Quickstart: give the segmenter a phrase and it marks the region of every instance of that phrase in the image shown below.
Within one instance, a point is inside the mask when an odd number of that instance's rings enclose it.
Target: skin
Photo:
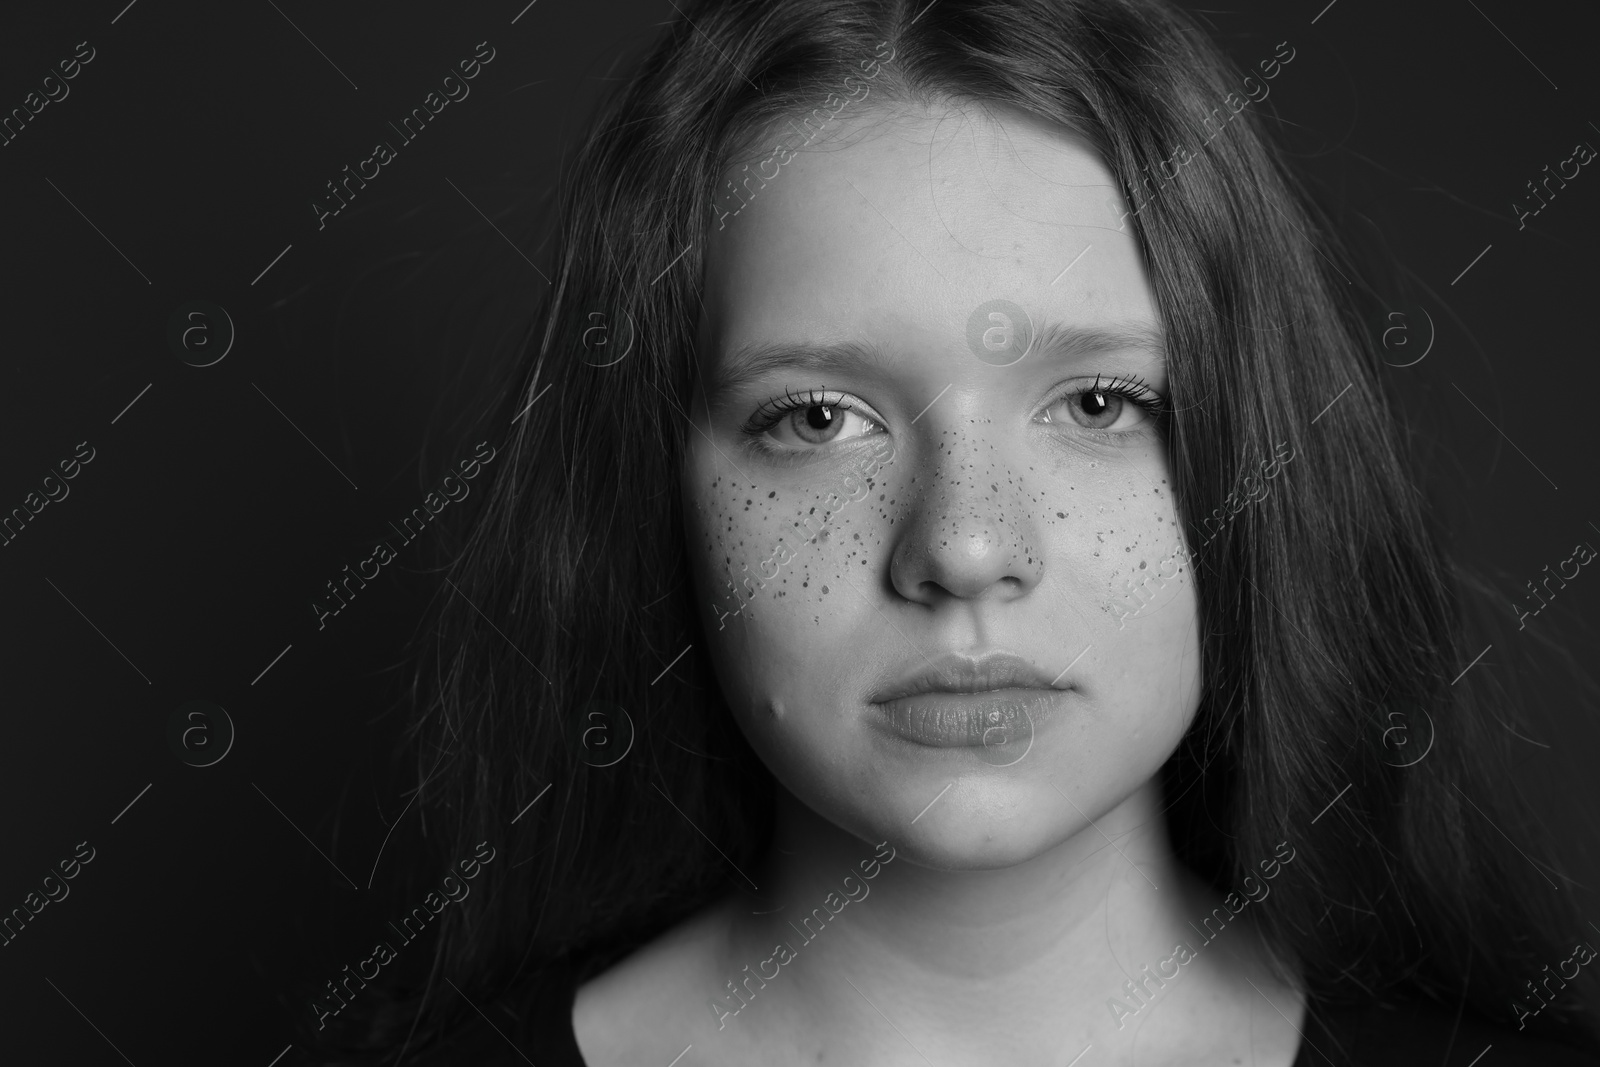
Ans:
[[[1097,381],[1136,375],[1161,395],[1168,381],[1159,350],[1127,345],[1076,352],[1034,350],[1008,367],[978,358],[967,338],[972,310],[997,297],[1021,306],[1029,320],[1087,328],[1159,328],[1159,314],[1111,172],[1079,136],[1014,111],[943,105],[856,111],[793,160],[710,240],[698,344],[698,389],[682,482],[691,570],[719,683],[739,726],[779,783],[776,838],[764,869],[735,875],[743,887],[580,988],[573,1021],[589,1064],[670,1060],[692,1042],[697,1062],[928,1064],[1065,1063],[1089,1044],[1097,1063],[1292,1062],[1304,1000],[1271,972],[1251,921],[1253,904],[1130,1020],[1107,1008],[1127,978],[1169,956],[1220,900],[1172,858],[1156,774],[1190,725],[1202,692],[1197,607],[1161,437],[1138,405],[1110,397],[1099,419],[1081,406]],[[910,744],[888,730],[871,697],[886,683],[943,652],[1014,651],[1070,688],[1034,719],[1023,757]],[[731,390],[717,383],[745,344],[873,344],[883,355],[825,370],[779,366]],[[822,935],[804,943],[788,924],[809,913],[885,840],[896,855]],[[738,1015],[719,1019],[709,1002],[783,940],[802,948]],[[894,449],[859,500],[840,502],[845,474],[887,436]],[[813,396],[762,435],[743,432],[754,411],[787,392]],[[742,566],[771,579],[744,604],[725,590]],[[829,506],[838,509],[815,539],[797,524]],[[822,432],[806,422],[820,398],[835,416]],[[1129,586],[1156,571],[1141,600]],[[781,543],[787,563],[763,566]]]

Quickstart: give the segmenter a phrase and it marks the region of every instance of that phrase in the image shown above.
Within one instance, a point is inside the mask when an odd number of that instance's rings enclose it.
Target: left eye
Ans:
[[[1043,421],[1051,423],[1069,420],[1079,426],[1095,430],[1128,429],[1150,418],[1152,413],[1139,398],[1131,396],[1118,388],[1097,386],[1072,391],[1056,401],[1044,412]]]

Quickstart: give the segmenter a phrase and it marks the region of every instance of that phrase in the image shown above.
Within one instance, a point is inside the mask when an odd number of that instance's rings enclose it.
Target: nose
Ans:
[[[915,480],[906,494],[905,522],[896,539],[890,563],[890,578],[897,592],[908,600],[931,606],[946,598],[1012,600],[1024,595],[1041,581],[1044,561],[1035,546],[1042,543],[1024,474],[1028,463],[1007,462],[1005,446],[968,428],[942,431],[940,441],[923,442],[916,452],[929,456],[912,473]]]

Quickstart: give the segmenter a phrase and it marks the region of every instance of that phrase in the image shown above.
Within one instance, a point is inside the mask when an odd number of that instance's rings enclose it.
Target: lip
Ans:
[[[872,702],[879,703],[929,693],[979,693],[1010,689],[1067,689],[1070,685],[1058,687],[1054,678],[1021,656],[1009,652],[997,650],[973,656],[958,652],[950,652],[923,661],[875,694]]]
[[[1008,652],[994,651],[976,657],[954,652],[921,663],[874,695],[873,703],[889,730],[903,739],[923,746],[940,748],[981,747],[998,760],[1029,749],[1037,726],[1060,704],[1071,684],[1063,685],[1024,658]]]
[[[1036,727],[1064,694],[1060,690],[1010,689],[976,693],[924,693],[877,704],[888,729],[905,740],[923,746],[937,748],[981,748],[999,765],[1008,765],[1031,747]]]

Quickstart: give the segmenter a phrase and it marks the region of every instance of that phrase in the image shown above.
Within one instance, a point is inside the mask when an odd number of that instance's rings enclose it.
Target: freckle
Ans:
[[[1056,511],[1056,517],[1064,519],[1065,517],[1064,512]]]
[[[821,588],[822,593],[825,595],[829,593],[829,588],[827,585],[823,585]]]

